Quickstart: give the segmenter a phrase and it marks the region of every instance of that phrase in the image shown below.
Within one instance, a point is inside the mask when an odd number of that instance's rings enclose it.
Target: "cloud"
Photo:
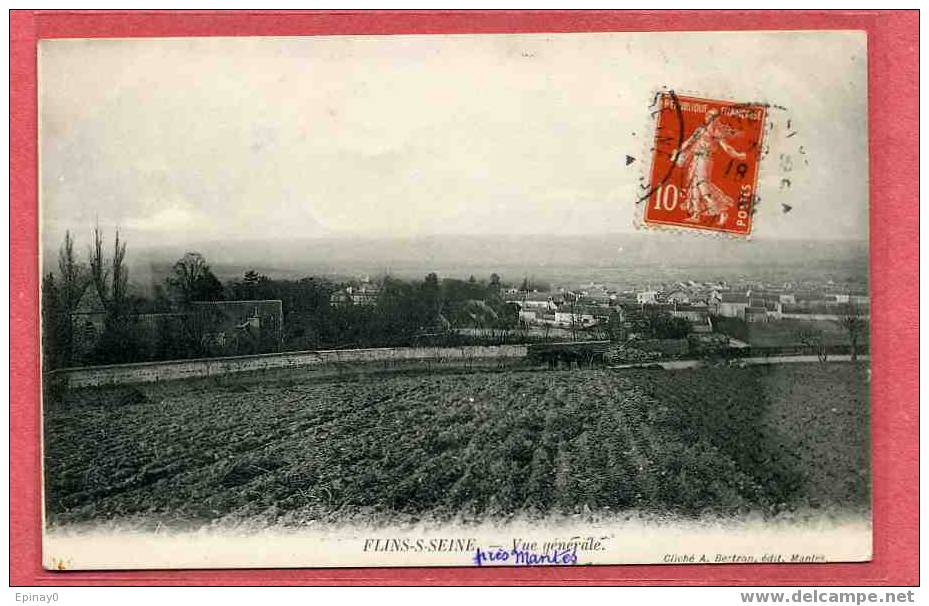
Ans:
[[[133,218],[126,221],[126,229],[146,233],[180,233],[197,232],[201,233],[205,230],[212,230],[213,224],[207,216],[189,207],[174,203],[148,216]]]
[[[765,98],[789,106],[811,168],[795,177],[789,192],[778,194],[779,180],[762,182],[773,203],[780,194],[797,210],[765,230],[774,237],[864,235],[867,227],[866,78],[863,37],[846,32],[780,32],[776,33],[600,34],[498,36],[438,36],[42,41],[41,54],[43,224],[63,231],[93,223],[120,225],[152,240],[191,236],[234,239],[314,236],[326,233],[405,236],[447,233],[609,233],[630,230],[653,125],[647,105],[658,82],[746,99]],[[724,43],[731,61],[726,69],[705,57]],[[811,101],[812,90],[843,91]],[[627,167],[623,158],[631,152],[640,161]],[[744,78],[745,73],[764,73],[766,78]]]

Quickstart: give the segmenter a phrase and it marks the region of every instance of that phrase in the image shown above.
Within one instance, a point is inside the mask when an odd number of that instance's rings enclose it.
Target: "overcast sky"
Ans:
[[[661,86],[739,101],[767,101],[782,106],[773,151],[791,156],[791,188],[780,188],[785,166],[775,153],[762,162],[757,237],[867,237],[866,47],[863,33],[825,33],[500,35],[41,41],[40,54],[41,203],[44,235],[56,242],[66,227],[84,234],[97,219],[103,227],[119,225],[135,245],[210,239],[510,233],[547,234],[633,232],[634,208],[653,125],[647,109],[652,93]],[[786,118],[797,135],[786,139]],[[626,167],[627,153],[638,160]],[[794,208],[784,215],[782,202]]]

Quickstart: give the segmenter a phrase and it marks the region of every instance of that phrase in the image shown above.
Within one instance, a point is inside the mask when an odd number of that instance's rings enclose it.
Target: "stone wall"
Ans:
[[[49,373],[49,379],[59,382],[62,387],[73,388],[126,384],[147,383],[224,375],[242,372],[303,367],[339,363],[357,363],[387,361],[422,360],[440,361],[471,360],[501,358],[524,358],[527,354],[527,345],[501,345],[495,346],[429,347],[413,348],[386,348],[342,350],[307,351],[215,358],[72,368],[55,370]]]
[[[837,322],[842,320],[844,316],[836,314],[816,313],[781,313],[781,319],[792,319],[810,321],[833,321]],[[868,321],[870,318],[869,314],[864,313],[859,316],[863,320]]]

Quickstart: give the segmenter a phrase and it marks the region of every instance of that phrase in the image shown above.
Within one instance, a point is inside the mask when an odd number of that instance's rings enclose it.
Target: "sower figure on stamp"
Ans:
[[[718,224],[723,226],[728,216],[728,210],[735,205],[734,200],[711,181],[713,154],[717,145],[730,155],[741,160],[746,159],[746,154],[736,150],[725,140],[737,134],[735,130],[717,121],[719,110],[711,109],[706,114],[704,124],[697,128],[675,153],[673,159],[676,165],[685,168],[685,207],[691,213],[686,222],[699,222],[702,215],[718,217]]]

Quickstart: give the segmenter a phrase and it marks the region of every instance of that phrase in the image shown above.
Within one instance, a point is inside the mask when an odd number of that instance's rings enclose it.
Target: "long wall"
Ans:
[[[781,319],[794,319],[812,321],[841,321],[844,316],[836,314],[796,313],[781,313]],[[861,314],[861,319],[866,321],[870,319],[869,314]]]
[[[50,371],[49,378],[54,381],[59,381],[65,387],[73,388],[123,384],[146,383],[192,378],[198,378],[261,370],[293,368],[344,362],[364,362],[418,360],[465,360],[503,358],[522,358],[527,356],[527,345],[501,345],[494,346],[430,347],[308,351],[201,359],[69,368]]]

